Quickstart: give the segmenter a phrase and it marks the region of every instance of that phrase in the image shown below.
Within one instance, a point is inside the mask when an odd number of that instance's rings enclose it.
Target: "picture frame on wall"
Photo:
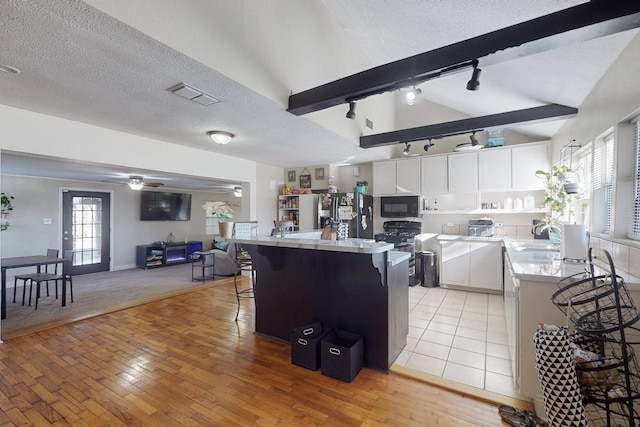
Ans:
[[[300,177],[300,187],[301,189],[306,188],[311,188],[311,175],[307,169],[306,168],[301,172]]]
[[[288,171],[288,182],[295,182],[296,180],[296,172],[292,170],[293,171]]]
[[[315,176],[316,180],[323,180],[325,179],[324,174],[324,168],[316,168],[315,171]]]

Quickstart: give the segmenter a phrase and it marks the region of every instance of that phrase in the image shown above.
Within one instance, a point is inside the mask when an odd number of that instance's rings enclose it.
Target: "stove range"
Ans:
[[[417,283],[415,275],[415,236],[421,234],[421,222],[413,221],[386,221],[383,225],[384,232],[376,234],[374,237],[376,241],[389,243],[393,243],[395,250],[408,252],[412,255],[409,260],[409,286],[415,286]]]

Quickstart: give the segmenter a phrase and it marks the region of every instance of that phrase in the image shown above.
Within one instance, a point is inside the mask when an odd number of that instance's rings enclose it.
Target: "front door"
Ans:
[[[74,259],[70,274],[74,275],[85,274],[103,271],[109,271],[110,261],[110,193],[82,191],[63,190],[63,215],[62,246],[63,250],[74,250]]]

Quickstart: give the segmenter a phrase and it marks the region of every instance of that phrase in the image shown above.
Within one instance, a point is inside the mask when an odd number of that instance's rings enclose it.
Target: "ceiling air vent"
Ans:
[[[207,94],[202,91],[191,86],[185,83],[180,83],[168,89],[169,91],[202,105],[208,106],[217,103],[221,101]]]

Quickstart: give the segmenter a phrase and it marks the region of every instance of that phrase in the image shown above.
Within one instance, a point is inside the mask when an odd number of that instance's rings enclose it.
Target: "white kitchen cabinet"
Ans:
[[[449,192],[478,192],[478,161],[477,152],[470,152],[468,153],[458,153],[448,155],[448,178]]]
[[[478,185],[480,191],[503,191],[512,189],[511,147],[498,148],[484,149],[478,152]]]
[[[314,194],[303,194],[299,195],[278,195],[278,220],[283,221],[290,220],[294,222],[294,229],[297,231],[312,231],[318,228],[318,220],[317,216],[318,202],[318,195]]]
[[[517,145],[511,147],[512,159],[511,158],[512,172],[512,188],[515,190],[532,190],[544,188],[544,181],[535,175],[535,171],[540,170],[550,171],[549,148],[549,142]]]
[[[387,195],[396,193],[396,161],[392,160],[391,161],[375,162],[374,161],[372,169],[373,175],[373,191],[375,195]]]
[[[416,156],[415,158],[401,159],[378,162],[373,162],[373,189],[374,195],[413,194],[421,194],[420,167],[420,159]]]
[[[402,194],[421,194],[420,165],[420,159],[416,156],[411,158],[396,160],[396,192]]]
[[[421,163],[421,186],[423,194],[442,194],[448,192],[448,162],[447,155],[432,155],[428,156],[425,156],[420,159]]]
[[[441,241],[440,283],[444,286],[450,286],[472,290],[481,290],[502,292],[502,247],[500,242],[486,241],[474,241],[461,239],[453,241]]]
[[[469,242],[470,261],[469,272],[469,286],[475,288],[495,290],[501,292],[503,279],[502,258],[502,244],[495,242],[475,242]]]

